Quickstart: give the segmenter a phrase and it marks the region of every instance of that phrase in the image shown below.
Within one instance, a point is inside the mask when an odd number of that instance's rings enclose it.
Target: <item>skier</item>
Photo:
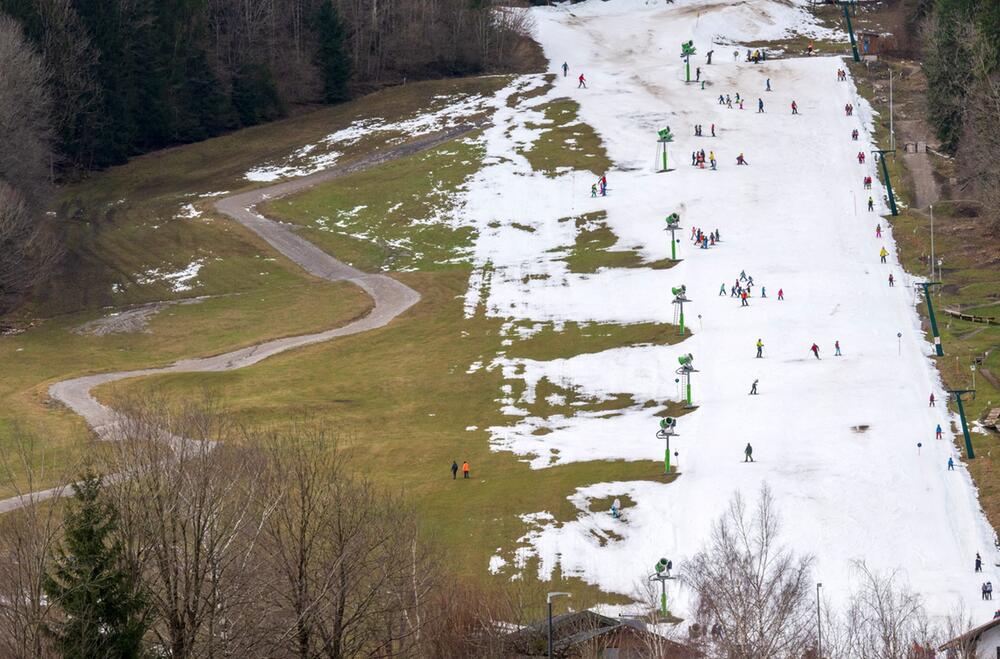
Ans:
[[[766,80],[766,86],[765,91],[769,92],[772,91],[771,88],[770,80],[768,77]]]
[[[992,600],[992,596],[993,588],[991,581],[987,581],[986,584],[986,599],[988,600]]]
[[[710,50],[706,53],[707,59],[706,65],[711,65],[712,55],[713,57],[714,50]]]
[[[758,381],[759,380],[755,379],[752,384],[751,391],[750,389],[749,395],[757,395],[758,393],[757,389]]]
[[[717,163],[714,155],[714,151],[710,151],[709,158],[710,165],[712,170],[716,170],[717,168]],[[713,135],[714,137],[714,133],[713,131]]]
[[[745,455],[745,462],[755,462],[752,455],[753,449],[749,441],[744,451]]]
[[[587,89],[586,83],[586,80],[584,75],[585,74],[581,73],[578,79],[578,89],[581,88]]]
[[[852,138],[853,142],[858,140],[859,133],[857,129],[852,130]]]
[[[975,561],[975,572],[982,572],[982,560],[980,555],[977,551]]]
[[[879,254],[881,261],[884,265],[887,261],[886,262],[887,257],[889,254],[887,250],[883,246],[880,250]]]
[[[778,299],[779,301],[783,301],[784,300],[783,289],[779,288],[778,295]]]
[[[948,470],[954,470],[954,462],[952,457],[950,457],[949,456],[947,466],[948,464]]]
[[[759,338],[756,344],[757,352],[756,357],[758,358],[762,358],[762,354],[763,344],[761,339]]]
[[[936,429],[936,439],[940,441],[943,437],[943,433],[941,424],[937,424]]]
[[[888,278],[888,282],[890,287],[894,287],[894,278],[893,274],[890,273]]]
[[[467,460],[464,461],[462,466],[463,476],[464,479],[470,479],[470,466]]]
[[[873,212],[874,208],[873,196],[869,196],[868,201],[868,210],[869,212]]]
[[[745,272],[745,270],[741,270],[738,281],[743,281],[747,280],[747,276]]]
[[[929,407],[935,407],[935,397],[933,393],[931,393],[929,399]]]
[[[794,114],[798,114],[797,105],[796,101],[793,100],[791,103],[791,112],[794,116]]]
[[[621,503],[619,498],[616,497],[612,504],[611,511],[612,517],[616,519],[620,518]]]
[[[723,283],[720,287],[719,295],[722,296],[724,296],[726,294],[725,283]]]
[[[696,67],[696,82],[700,81],[700,76],[701,70],[700,72],[700,67]]]
[[[763,113],[764,111],[764,106],[763,102],[761,98],[759,98],[758,101],[758,113]]]
[[[876,227],[876,236],[877,238],[881,238],[881,227],[879,222]]]
[[[564,77],[566,77],[568,73],[568,63],[564,62],[562,66],[563,74],[564,72]]]
[[[766,287],[762,286],[761,289],[761,298],[766,298]]]
[[[711,136],[714,137],[716,136],[715,131],[715,123],[711,124]]]
[[[747,165],[749,164],[746,160],[743,153],[742,152],[738,155],[737,160],[737,165]]]
[[[835,340],[835,356],[842,356],[841,351],[839,340]]]
[[[592,198],[596,198],[597,196],[597,183],[593,184],[591,190],[591,194]]]
[[[816,359],[820,359],[819,354],[819,348],[817,344],[815,343],[814,342],[810,349],[813,353],[815,355]]]
[[[719,94],[718,104],[723,105],[725,104],[725,101],[723,95]]]
[[[459,469],[457,462],[453,460],[453,463],[451,467],[451,471],[453,478],[453,480],[457,479],[457,473]]]
[[[748,288],[752,287],[754,284],[753,278],[754,277],[750,276],[748,278]]]

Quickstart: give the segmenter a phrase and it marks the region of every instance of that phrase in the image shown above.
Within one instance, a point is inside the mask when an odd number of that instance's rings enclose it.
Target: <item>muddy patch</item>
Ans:
[[[150,303],[121,310],[112,311],[103,317],[86,322],[74,328],[72,332],[79,335],[102,336],[115,333],[123,333],[144,332],[148,331],[148,325],[153,316],[171,306],[197,304],[210,296],[203,296],[185,300],[175,301],[163,301]]]

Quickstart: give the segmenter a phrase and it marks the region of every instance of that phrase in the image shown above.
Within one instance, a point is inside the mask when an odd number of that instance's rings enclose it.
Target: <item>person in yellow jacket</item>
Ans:
[[[880,251],[879,254],[881,261],[884,265],[887,261],[886,262],[887,257],[889,254],[885,247],[883,246]]]

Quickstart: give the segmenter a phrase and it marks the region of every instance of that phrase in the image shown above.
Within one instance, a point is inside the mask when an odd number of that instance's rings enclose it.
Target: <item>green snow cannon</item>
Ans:
[[[673,142],[673,136],[671,132],[669,127],[667,127],[658,131],[658,135],[659,141],[664,142]]]
[[[678,357],[678,361],[682,368],[689,368],[693,367],[693,354],[689,353]]]
[[[679,214],[675,212],[669,215],[665,218],[668,226],[675,226],[679,224],[680,218]]]
[[[679,287],[672,287],[672,293],[677,297],[684,297],[686,293],[686,285],[682,285]]]
[[[692,55],[696,54],[696,48],[694,47],[693,40],[689,40],[689,41],[682,44],[682,48],[681,57],[689,57]]]

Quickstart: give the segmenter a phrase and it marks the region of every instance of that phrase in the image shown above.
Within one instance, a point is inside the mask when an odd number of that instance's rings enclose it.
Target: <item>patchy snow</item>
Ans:
[[[205,259],[196,259],[187,266],[177,271],[168,271],[158,268],[149,269],[136,277],[136,281],[141,285],[146,285],[162,281],[167,283],[173,292],[184,292],[192,290],[197,283],[195,280],[204,264]]]
[[[387,144],[394,145],[420,136],[438,132],[455,127],[467,121],[470,116],[479,112],[485,107],[489,99],[479,94],[462,94],[451,96],[438,96],[441,107],[409,118],[393,121],[376,118],[368,118],[356,121],[347,127],[329,134],[316,143],[302,146],[279,163],[268,164],[252,168],[244,175],[247,180],[258,182],[268,182],[281,179],[305,176],[330,167],[336,163],[343,154],[342,150],[367,137],[385,135]]]
[[[669,556],[677,566],[701,547],[735,489],[752,496],[768,482],[782,509],[786,542],[817,557],[815,573],[834,603],[842,603],[850,588],[850,560],[861,557],[874,569],[901,568],[936,614],[949,613],[959,600],[979,618],[993,613],[992,604],[980,602],[978,585],[984,579],[1000,580],[1000,573],[975,575],[970,566],[977,550],[990,567],[1000,559],[967,470],[945,471],[947,457],[961,458],[952,441],[933,441],[934,426],[952,427],[946,406],[927,407],[929,393],[945,398],[915,311],[915,287],[893,256],[881,265],[878,249],[895,250],[877,177],[874,214],[863,209],[862,176],[875,174],[875,163],[857,164],[856,151],[868,148],[873,114],[852,83],[835,80],[841,59],[814,57],[749,64],[731,57],[739,44],[798,32],[831,39],[842,37],[815,25],[802,0],[713,3],[696,0],[590,0],[581,4],[534,8],[538,38],[554,70],[566,60],[571,72],[546,93],[508,107],[506,101],[542,76],[522,77],[497,95],[483,140],[486,164],[467,184],[461,215],[477,232],[464,311],[506,318],[505,341],[542,322],[672,322],[671,287],[686,283],[691,303],[686,312],[696,334],[675,347],[637,346],[547,362],[497,357],[489,367],[502,369],[509,383],[498,392],[497,407],[517,419],[489,430],[493,449],[513,452],[538,469],[581,460],[662,460],[663,450],[651,401],[677,400],[676,358],[682,351],[695,354],[694,401],[700,408],[681,418],[672,449],[678,451],[681,477],[671,484],[640,482],[588,484],[572,496],[579,516],[559,524],[547,511],[523,516],[529,532],[497,553],[505,575],[536,568],[545,579],[557,568],[610,591],[630,594],[657,557]],[[567,96],[581,103],[580,120],[596,129],[616,166],[608,173],[610,196],[591,199],[592,172],[563,170],[551,178],[534,172],[522,154],[538,136],[542,103]],[[620,243],[652,261],[670,256],[662,217],[675,210],[681,213],[684,239],[692,226],[721,230],[722,244],[702,251],[681,240],[681,263],[672,269],[604,269],[592,274],[571,273],[563,257],[580,230],[568,219],[599,210]],[[528,412],[542,376],[589,401],[626,393],[636,402],[622,409],[538,418]],[[684,84],[679,47],[693,37],[707,88]],[[744,269],[757,280],[749,309],[717,293]],[[589,499],[615,495],[634,500],[623,521],[589,508]],[[655,173],[656,129],[673,127],[670,173]],[[693,149],[714,150],[720,171],[701,170],[686,164]],[[739,92],[749,100],[746,111],[718,105],[717,96]],[[718,139],[693,137],[695,123],[716,125]],[[743,446],[753,443],[756,463],[743,463]],[[760,396],[746,396],[753,379],[760,379]],[[764,342],[764,359],[753,358],[756,339]],[[590,89],[577,89],[576,75],[585,73]],[[823,350],[818,361],[807,350],[815,340]],[[883,223],[885,241],[875,240],[874,223]],[[833,341],[840,340],[845,356],[833,357]],[[766,114],[755,113],[757,97],[765,98]],[[705,65],[704,53],[714,47],[713,66]],[[845,117],[843,104],[854,103],[855,116]],[[674,593],[681,614],[690,602]],[[854,127],[863,132],[862,142],[850,141]],[[741,151],[752,165],[734,166]],[[890,271],[898,282],[894,289],[885,284]],[[793,98],[802,114],[789,114]],[[763,92],[768,77],[774,92]]]
[[[202,213],[194,205],[189,203],[184,205],[174,218],[179,219],[195,219],[201,217]],[[152,227],[157,229],[157,226]]]

